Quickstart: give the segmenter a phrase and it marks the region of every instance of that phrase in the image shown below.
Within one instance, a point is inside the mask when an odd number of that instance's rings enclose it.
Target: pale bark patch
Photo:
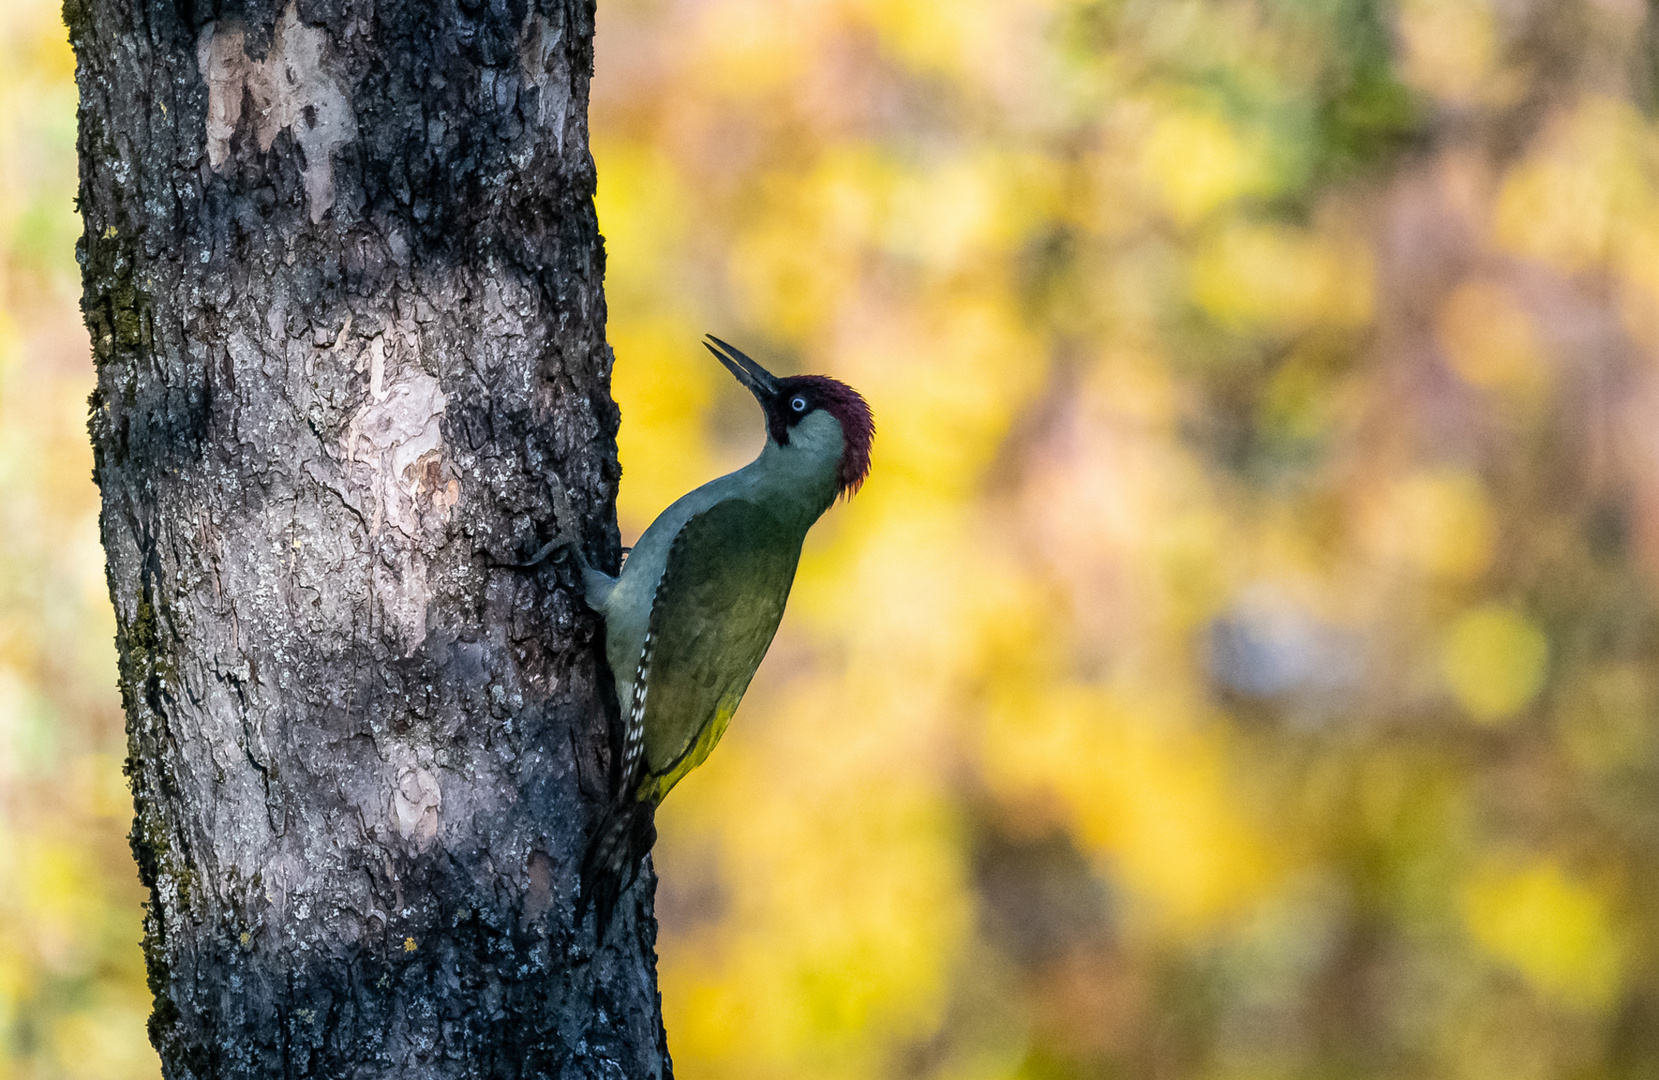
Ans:
[[[551,133],[560,152],[563,148],[564,133],[571,100],[571,78],[565,51],[560,46],[563,30],[541,15],[534,15],[526,21],[520,44],[520,58],[525,80],[539,90],[536,122],[543,130]]]
[[[218,173],[229,160],[232,140],[242,120],[244,100],[250,101],[255,138],[261,152],[268,152],[281,130],[290,130],[303,155],[302,174],[311,221],[319,222],[336,201],[332,153],[357,137],[356,119],[345,85],[330,71],[333,49],[324,30],[302,24],[292,2],[275,26],[271,48],[264,61],[254,61],[245,52],[245,27],[236,19],[207,23],[198,37],[197,61],[210,90],[205,135],[210,167]]]
[[[407,656],[426,638],[426,614],[432,596],[422,539],[440,539],[461,494],[458,476],[444,458],[441,429],[447,401],[438,380],[411,362],[389,371],[385,334],[373,337],[364,358],[369,372],[369,399],[353,416],[347,428],[342,492],[357,506],[365,489],[373,506],[369,513],[371,541],[385,540],[373,571],[375,593]]]
[[[418,851],[424,852],[432,847],[437,838],[442,804],[442,790],[436,775],[427,769],[411,765],[404,768],[398,776],[393,805],[398,833],[404,839],[413,843]]]

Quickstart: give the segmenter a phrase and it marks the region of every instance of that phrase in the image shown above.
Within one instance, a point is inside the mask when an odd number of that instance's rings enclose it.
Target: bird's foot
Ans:
[[[498,561],[495,565],[507,568],[529,569],[538,566],[560,551],[572,546],[573,541],[561,535],[550,541],[538,550],[530,559],[523,561]]]
[[[540,548],[526,561],[515,562],[497,561],[496,565],[509,568],[527,569],[536,567],[562,551],[569,550],[575,557],[580,565],[585,565],[581,552],[581,539],[575,528],[575,518],[562,480],[555,474],[550,474],[549,478],[557,531],[554,537]]]

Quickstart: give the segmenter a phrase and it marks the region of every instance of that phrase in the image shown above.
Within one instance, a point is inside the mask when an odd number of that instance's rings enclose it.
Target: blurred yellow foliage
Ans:
[[[1556,264],[1565,270],[1585,270],[1609,260],[1617,260],[1632,236],[1650,228],[1657,212],[1655,166],[1659,159],[1659,139],[1648,122],[1627,102],[1592,97],[1554,117],[1533,156],[1506,178],[1494,211],[1497,239],[1508,249]]]
[[[1477,478],[1463,470],[1439,469],[1406,474],[1384,487],[1365,521],[1371,549],[1385,562],[1451,581],[1469,581],[1487,570],[1492,556],[1494,526],[1489,498]]]
[[[1174,112],[1161,116],[1147,136],[1142,151],[1146,174],[1176,224],[1190,226],[1222,205],[1241,196],[1269,192],[1275,179],[1268,141],[1261,132],[1239,131],[1222,116],[1199,112]]]
[[[1648,738],[1648,551],[1659,551],[1659,474],[1625,455],[1648,441],[1635,402],[1659,399],[1623,328],[1659,343],[1654,128],[1620,80],[1635,15],[1609,4],[1557,24],[1491,3],[967,3],[802,0],[751,17],[748,5],[707,0],[601,25],[594,111],[600,172],[646,154],[680,203],[641,290],[618,258],[612,307],[627,478],[652,497],[625,497],[624,529],[639,530],[677,490],[752,453],[760,433],[740,392],[715,389],[700,451],[686,451],[687,412],[655,401],[672,361],[695,396],[720,372],[659,332],[689,317],[783,368],[837,374],[868,394],[880,429],[871,481],[810,538],[788,619],[722,749],[662,812],[662,975],[681,1076],[1368,1076],[1595,1075],[1607,1046],[1575,1002],[1624,994],[1630,969],[1593,991],[1598,950],[1632,947],[1570,879],[1530,876],[1483,853],[1535,846],[1642,863],[1647,776],[1659,774],[1659,739]],[[1541,1013],[1476,979],[1483,959],[1446,946],[1445,929],[1466,921],[1485,950],[1547,988]],[[740,22],[715,72],[662,46],[685,28]],[[606,60],[638,52],[667,58],[648,80]],[[628,237],[627,211],[602,203],[602,228]],[[1525,1051],[1486,1033],[1526,1028]],[[1499,724],[1530,708],[1548,723]]]
[[[614,378],[614,393],[638,399],[642,403],[635,414],[641,423],[619,434],[619,449],[625,460],[636,457],[645,434],[681,440],[686,452],[666,460],[648,475],[632,475],[618,498],[618,516],[627,521],[645,520],[715,471],[715,460],[704,440],[705,416],[715,390],[714,374],[683,347],[686,340],[695,340],[698,334],[682,321],[668,319],[656,324],[643,321],[609,334],[613,348],[630,356],[630,364],[617,366]]]
[[[1065,822],[1099,859],[1100,870],[1119,879],[1134,905],[1127,914],[1149,933],[1182,936],[1207,932],[1264,897],[1273,860],[1266,837],[1249,823],[1242,801],[1226,773],[1227,749],[1220,730],[1198,728],[1194,719],[1181,720],[1191,707],[1171,697],[1131,703],[1098,691],[1057,689],[1047,700],[1012,702],[990,715],[982,757],[992,789],[1017,805],[1031,800],[1030,788],[1050,787],[1066,808]]]
[[[1560,999],[1571,1007],[1595,1010],[1605,1009],[1618,992],[1623,960],[1620,936],[1607,895],[1587,882],[1569,877],[1561,866],[1545,859],[1514,866],[1496,859],[1476,870],[1464,886],[1463,908],[1470,934],[1495,957],[1516,969],[1542,992]]]
[[[1405,47],[1402,66],[1403,77],[1413,85],[1439,97],[1461,104],[1486,103],[1512,96],[1521,85],[1516,80],[1499,78],[1500,56],[1498,19],[1490,0],[1406,0],[1400,6],[1400,33]]]
[[[1222,324],[1241,331],[1295,332],[1323,322],[1340,328],[1365,324],[1371,316],[1370,268],[1367,253],[1334,237],[1323,237],[1281,227],[1250,224],[1231,227],[1198,252],[1193,262],[1193,290],[1196,301]]]
[[[1471,384],[1498,393],[1523,406],[1534,406],[1542,401],[1551,375],[1529,316],[1507,292],[1486,282],[1470,281],[1454,289],[1443,303],[1437,325],[1440,341],[1454,370]]]
[[[1520,613],[1503,607],[1488,605],[1461,614],[1451,625],[1442,647],[1442,671],[1458,701],[1476,721],[1491,722],[1508,718],[1529,703],[1543,686],[1547,670],[1548,644],[1544,634]]]

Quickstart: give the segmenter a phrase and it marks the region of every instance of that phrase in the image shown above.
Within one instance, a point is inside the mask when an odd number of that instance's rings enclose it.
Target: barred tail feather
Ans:
[[[630,801],[609,810],[590,842],[583,862],[581,887],[576,910],[576,924],[580,925],[590,904],[595,908],[597,920],[597,940],[602,942],[620,896],[636,879],[641,862],[655,842],[654,806],[651,802]]]

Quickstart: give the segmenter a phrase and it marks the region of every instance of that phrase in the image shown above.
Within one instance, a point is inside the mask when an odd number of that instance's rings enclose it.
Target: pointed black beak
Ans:
[[[704,345],[734,376],[741,383],[751,391],[765,408],[777,392],[777,380],[759,364],[738,349],[712,335],[708,335],[709,341]]]

